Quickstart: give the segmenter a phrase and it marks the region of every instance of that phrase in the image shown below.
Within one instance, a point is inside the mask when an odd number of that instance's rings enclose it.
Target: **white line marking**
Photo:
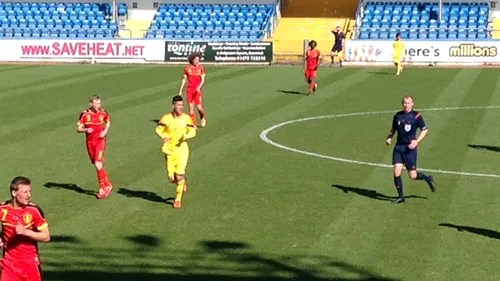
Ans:
[[[336,161],[353,164],[388,168],[392,168],[393,166],[388,164],[369,162],[343,158],[315,153],[297,149],[280,144],[268,138],[268,134],[272,131],[284,126],[294,123],[321,119],[346,117],[394,113],[399,110],[385,110],[387,111],[382,111],[360,112],[310,117],[287,121],[270,127],[261,132],[260,137],[263,141],[278,148],[298,153],[316,157]],[[421,171],[436,173],[469,176],[483,177],[500,178],[500,175],[496,174],[487,174],[471,172],[451,171],[446,170],[426,169],[417,168]],[[418,109],[420,111],[438,111],[461,110],[486,109],[498,109],[500,106],[471,106],[467,107],[450,107],[440,108]]]

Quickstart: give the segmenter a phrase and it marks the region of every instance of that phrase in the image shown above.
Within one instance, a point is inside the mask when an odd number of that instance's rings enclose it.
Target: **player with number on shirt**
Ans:
[[[0,243],[3,249],[3,257],[1,263],[2,270],[0,281],[43,281],[40,258],[37,242],[48,242],[50,239],[50,233],[47,221],[41,208],[31,202],[32,189],[30,178],[20,176],[15,178],[11,181],[10,188],[11,199],[0,204],[0,212],[2,228],[2,240]]]

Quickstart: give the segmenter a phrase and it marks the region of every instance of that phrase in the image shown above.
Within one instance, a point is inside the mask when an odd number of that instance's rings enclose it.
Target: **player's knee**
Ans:
[[[400,165],[395,165],[394,168],[393,172],[395,177],[397,177],[401,176],[402,172],[402,166]]]
[[[184,175],[176,175],[176,181],[179,182],[184,180]]]
[[[100,161],[96,161],[94,162],[94,166],[95,166],[97,170],[101,170],[103,167],[103,163]]]
[[[417,179],[417,172],[416,170],[412,170],[408,172],[409,177],[413,180]]]

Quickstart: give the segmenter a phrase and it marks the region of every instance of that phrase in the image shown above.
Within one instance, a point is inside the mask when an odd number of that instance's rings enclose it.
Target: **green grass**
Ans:
[[[320,71],[316,96],[292,93],[307,91],[300,68],[207,67],[207,83],[204,89],[208,123],[191,142],[191,156],[188,168],[190,189],[184,197],[183,209],[175,210],[164,199],[174,196],[174,187],[168,183],[154,121],[171,108],[171,99],[177,92],[183,69],[163,66],[0,66],[0,77],[0,176],[8,199],[8,183],[16,175],[26,175],[34,180],[34,201],[43,208],[49,220],[53,240],[40,246],[46,280],[84,281],[93,280],[119,281],[200,280],[234,281],[239,280],[299,280],[318,281],[331,280],[478,281],[497,280],[500,275],[497,259],[500,249],[498,179],[433,173],[439,189],[432,194],[424,182],[410,182],[407,176],[403,177],[406,195],[415,195],[402,205],[391,205],[389,197],[396,196],[390,168],[343,163],[282,150],[266,143],[259,138],[261,131],[280,122],[306,117],[354,112],[399,110],[402,95],[413,93],[418,109],[452,107],[500,105],[500,71],[493,69],[407,69],[402,77],[395,76],[392,69],[325,68]],[[419,168],[498,174],[500,108],[422,112],[430,133],[419,149]],[[295,123],[269,133],[272,140],[291,147],[320,154],[390,165],[392,149],[384,144],[393,114],[377,114]],[[95,172],[87,157],[83,136],[76,133],[75,127],[80,111],[86,107],[89,95],[103,95],[103,106],[111,113],[112,122],[105,164],[116,189],[110,198],[99,202],[90,193],[97,189]],[[468,145],[485,146],[481,150]]]

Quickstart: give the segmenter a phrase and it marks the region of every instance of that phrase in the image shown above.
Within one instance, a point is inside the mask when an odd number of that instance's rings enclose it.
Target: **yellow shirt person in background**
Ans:
[[[394,66],[395,64],[397,70],[396,75],[400,75],[401,74],[403,69],[402,62],[405,56],[405,47],[403,42],[401,38],[401,34],[399,33],[398,33],[395,40],[393,44],[393,58]]]
[[[157,135],[163,140],[162,151],[165,155],[165,161],[169,179],[171,183],[176,183],[176,197],[174,203],[174,208],[181,208],[183,191],[184,193],[187,189],[187,185],[185,176],[187,163],[189,156],[189,147],[186,140],[196,136],[196,130],[189,115],[183,113],[183,100],[181,96],[175,96],[172,101],[173,107],[173,111],[162,116],[158,123],[156,130]]]

